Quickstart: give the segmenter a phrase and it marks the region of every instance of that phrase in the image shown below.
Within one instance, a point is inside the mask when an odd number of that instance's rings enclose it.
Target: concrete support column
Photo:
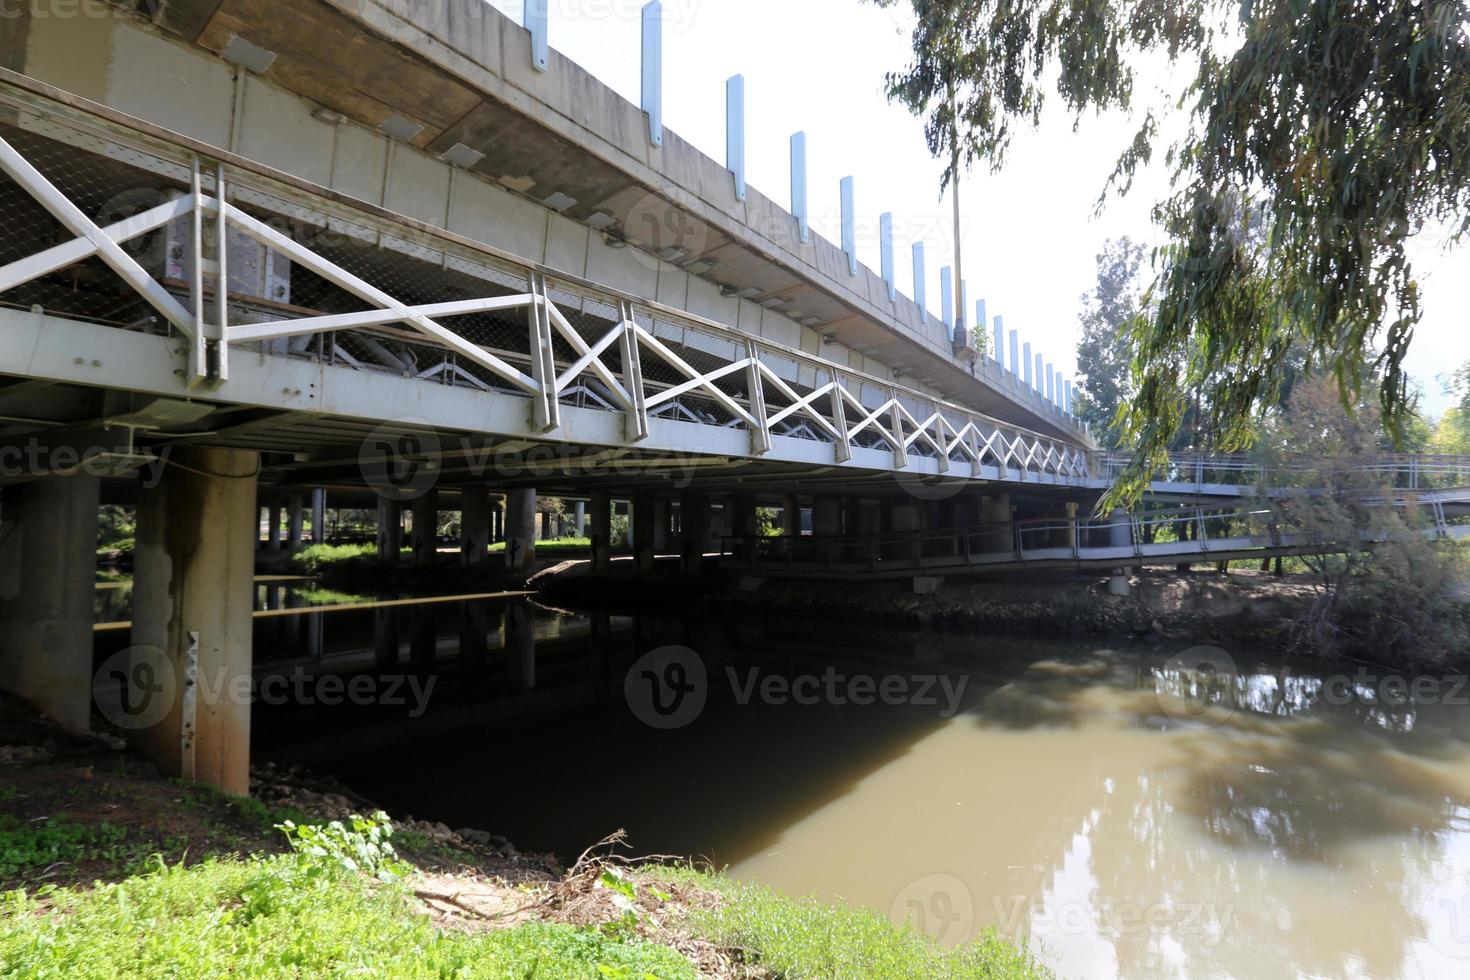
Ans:
[[[1064,536],[1064,542],[1065,546],[1075,551],[1079,545],[1077,521],[1079,512],[1079,504],[1075,502],[1067,502],[1064,506],[1064,515],[1069,524]]]
[[[437,491],[431,488],[414,499],[411,504],[413,552],[413,561],[416,566],[425,567],[432,565],[437,558],[437,530],[438,498]]]
[[[299,492],[295,492],[290,495],[288,505],[288,537],[287,546],[288,550],[295,551],[301,547],[303,542],[304,510],[304,495]]]
[[[62,727],[78,733],[89,729],[92,688],[92,630],[100,479],[78,474],[7,487],[4,492],[3,526],[0,530],[0,686],[20,697]],[[252,564],[258,528],[252,521],[248,564]],[[252,518],[257,517],[253,491],[249,502]]]
[[[460,564],[464,567],[475,567],[483,565],[487,558],[490,533],[489,489],[482,485],[469,485],[461,490],[461,541]]]
[[[326,492],[324,488],[315,488],[312,492],[312,544],[322,544],[326,542]]]
[[[505,558],[507,570],[520,570],[529,568],[536,560],[536,533],[537,499],[535,489],[515,489],[506,494]]]
[[[609,570],[611,561],[612,503],[610,495],[607,491],[594,491],[591,498],[590,533],[592,571],[597,572],[605,572]]]
[[[639,574],[651,573],[655,566],[656,517],[657,511],[656,500],[650,492],[640,492],[633,497],[630,510],[630,522],[633,541],[632,545],[635,564],[635,571]]]
[[[655,497],[653,503],[654,510],[653,519],[653,540],[652,545],[656,553],[666,551],[669,547],[669,542],[671,538],[673,510],[668,499],[661,497]]]
[[[812,515],[812,532],[814,536],[840,536],[842,532],[842,498],[828,495],[819,495],[814,499]]]
[[[793,494],[785,494],[782,499],[782,532],[784,536],[792,537],[800,535],[800,506],[797,496]]]
[[[254,503],[259,459],[255,452],[227,449],[178,447],[171,458],[184,466],[169,466],[155,487],[139,489],[132,617],[133,677],[142,675],[145,661],[159,690],[158,718],[140,732],[145,750],[167,775],[208,783],[239,796],[248,794],[252,641]],[[140,717],[153,715],[146,705]]]
[[[573,515],[574,525],[574,536],[580,538],[586,536],[586,502],[580,500],[575,502]]]
[[[690,491],[682,494],[680,499],[681,547],[682,569],[687,576],[697,575],[701,572],[708,539],[709,505],[704,495]]]
[[[269,515],[268,540],[269,550],[275,551],[280,550],[282,543],[282,506],[279,500],[273,500],[269,507]]]
[[[730,533],[739,538],[753,538],[760,533],[755,497],[751,493],[738,493],[733,495],[730,503],[731,519]],[[755,545],[753,541],[737,541],[733,553],[736,560],[750,560],[754,558]]]
[[[491,526],[490,540],[493,542],[503,540],[504,536],[504,503],[498,499],[492,503],[490,512]]]
[[[380,561],[396,563],[400,558],[402,543],[402,529],[401,506],[398,501],[379,495],[377,514],[377,554]]]
[[[1126,511],[1118,507],[1111,512],[1109,529],[1110,547],[1131,548],[1133,543],[1131,523]],[[1125,597],[1131,594],[1130,568],[1122,567],[1115,570],[1110,578],[1108,587],[1109,593],[1115,596]]]
[[[890,545],[888,557],[897,560],[913,561],[920,557],[920,547],[917,534],[922,528],[923,516],[922,509],[918,502],[907,500],[895,500],[891,507],[891,531],[897,534],[912,534],[916,536],[910,541],[900,540]]]

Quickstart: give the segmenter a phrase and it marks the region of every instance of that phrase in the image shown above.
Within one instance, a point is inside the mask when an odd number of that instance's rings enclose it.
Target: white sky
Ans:
[[[789,136],[800,129],[807,133],[809,206],[815,231],[840,242],[838,187],[843,176],[855,177],[859,261],[879,269],[878,214],[893,212],[898,289],[912,296],[911,243],[925,241],[929,307],[939,311],[939,268],[952,262],[950,200],[938,196],[940,165],[927,154],[920,121],[884,97],[883,76],[912,60],[904,14],[855,0],[664,0],[664,124],[717,161],[725,157],[724,84],[732,74],[745,76],[747,183],[789,207]],[[1092,208],[1135,124],[1120,114],[1087,118],[1075,133],[1069,115],[1053,104],[1038,131],[1018,131],[1002,173],[970,173],[961,186],[964,272],[970,291],[969,323],[978,297],[1069,377],[1074,375],[1080,295],[1095,284],[1095,256],[1108,238],[1125,234],[1147,243],[1156,239],[1148,211],[1168,188],[1161,165],[1140,176],[1128,198],[1114,199],[1096,219]],[[1445,253],[1441,235],[1424,235],[1413,251],[1426,313],[1409,357],[1410,371],[1425,388],[1426,406],[1436,414],[1447,404],[1439,379],[1470,359],[1470,250]],[[640,99],[640,0],[548,0],[550,43],[635,104]],[[489,0],[519,22],[523,0]]]

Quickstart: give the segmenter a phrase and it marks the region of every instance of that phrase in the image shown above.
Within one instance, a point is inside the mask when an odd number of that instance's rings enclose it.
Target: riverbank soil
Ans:
[[[1069,573],[1010,575],[1004,579],[949,580],[935,594],[914,595],[907,580],[844,580],[770,579],[706,596],[704,606],[708,610],[934,629],[1000,632],[1033,636],[1082,637],[1152,637],[1270,647],[1281,643],[1290,621],[1308,608],[1318,593],[1310,576],[1279,577],[1255,571],[1181,573],[1147,570],[1134,575],[1131,596],[1110,595],[1105,577]]]

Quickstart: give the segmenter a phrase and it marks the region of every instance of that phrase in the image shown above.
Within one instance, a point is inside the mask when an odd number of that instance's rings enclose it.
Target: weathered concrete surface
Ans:
[[[0,505],[4,525],[0,525],[0,686],[26,700],[53,721],[71,731],[83,732],[89,729],[92,683],[92,630],[100,479],[78,474],[5,487]]]
[[[160,685],[161,717],[139,731],[145,749],[166,773],[210,784],[240,796],[249,792],[250,690],[254,585],[255,497],[259,458],[256,452],[176,446],[161,480],[154,487],[139,489],[132,634],[134,664],[146,662]],[[190,649],[197,649],[197,676],[192,739],[187,738],[185,684]]]
[[[529,568],[535,561],[536,547],[536,493],[534,489],[515,489],[506,494],[506,569],[513,570]]]

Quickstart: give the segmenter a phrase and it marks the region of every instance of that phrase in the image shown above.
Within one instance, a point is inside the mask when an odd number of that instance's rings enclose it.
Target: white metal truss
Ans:
[[[748,432],[750,456],[770,454],[775,439],[799,420],[808,435],[832,445],[832,462],[845,463],[875,434],[891,452],[893,469],[908,469],[916,457],[932,459],[941,475],[953,475],[953,463],[970,464],[963,476],[978,479],[989,465],[1003,478],[1087,485],[1090,469],[1085,448],[1019,428],[805,354],[680,312],[642,305],[608,290],[599,303],[617,310],[618,319],[594,341],[585,337],[552,298],[554,274],[526,266],[526,292],[425,304],[407,303],[230,202],[251,183],[247,174],[227,175],[225,166],[189,156],[190,189],[167,203],[101,228],[1,137],[0,168],[76,237],[0,267],[0,294],[88,258],[98,257],[189,341],[186,371],[190,384],[228,393],[230,351],[242,344],[400,327],[478,367],[531,400],[532,430],[550,434],[561,428],[560,402],[596,387],[596,404],[625,414],[624,436],[629,445],[649,438],[651,414],[691,397],[713,405]],[[230,234],[245,236],[372,307],[366,310],[231,324],[227,261]],[[123,250],[120,245],[181,218],[187,218],[190,258],[186,305]],[[526,354],[517,356],[529,370],[445,327],[442,317],[526,310]],[[686,328],[722,339],[737,355],[713,367],[699,368],[651,329],[655,319],[684,320]],[[486,384],[446,358],[445,363],[410,372],[425,380],[452,378],[483,390]],[[771,364],[794,363],[817,383],[806,391],[780,375]],[[646,379],[652,361],[682,378],[675,384],[650,384]],[[863,402],[862,391],[886,390],[887,396],[873,408]],[[346,364],[362,365],[333,340],[326,345]],[[557,359],[557,338],[572,351],[571,359]],[[908,405],[926,405],[920,418]]]

